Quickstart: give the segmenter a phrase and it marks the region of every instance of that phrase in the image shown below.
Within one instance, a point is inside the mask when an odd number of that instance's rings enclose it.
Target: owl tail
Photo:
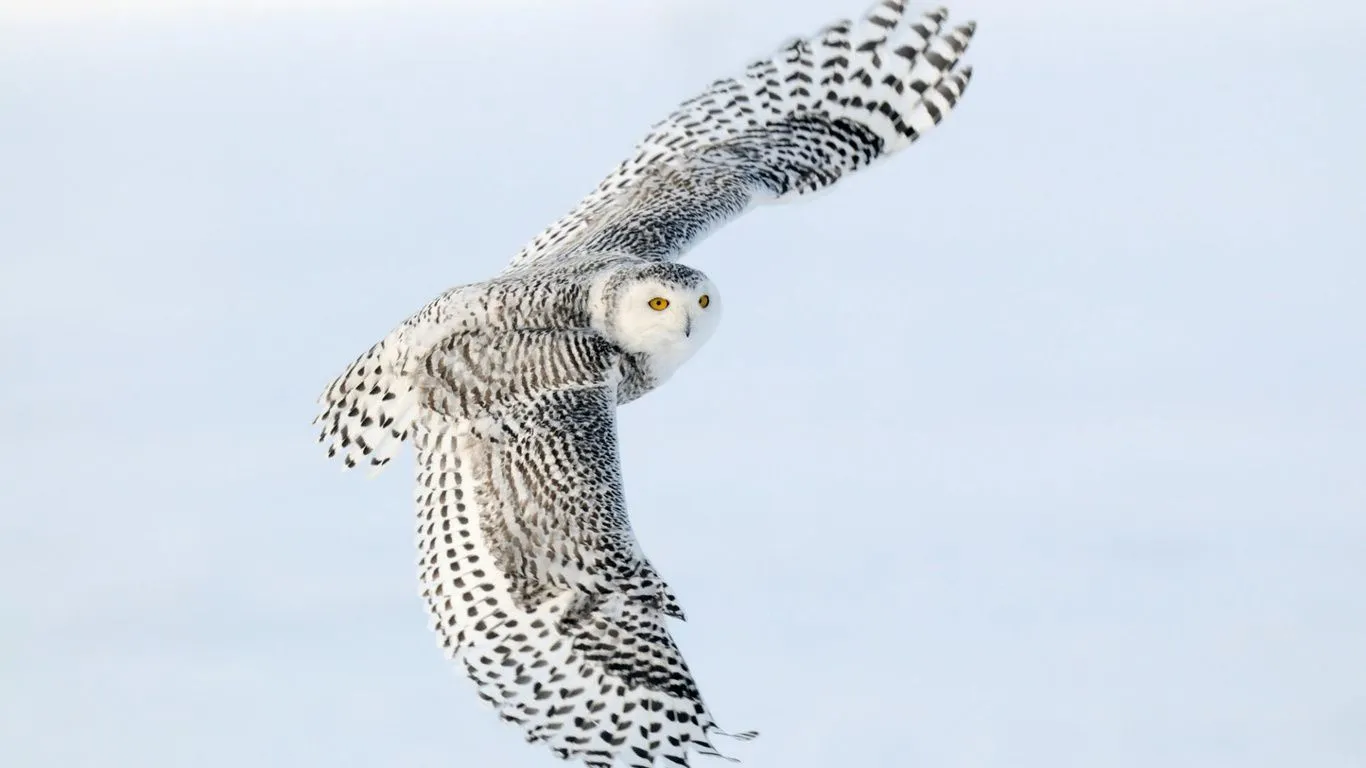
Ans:
[[[402,373],[402,337],[396,331],[355,360],[345,371],[328,385],[318,400],[321,410],[314,420],[315,427],[320,425],[319,442],[328,444],[328,457],[340,456],[347,469],[363,463],[378,469],[390,461],[408,438],[417,412],[418,397],[413,378]]]

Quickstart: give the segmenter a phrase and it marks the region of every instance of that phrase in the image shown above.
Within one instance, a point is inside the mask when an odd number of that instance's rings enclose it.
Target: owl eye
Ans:
[[[661,311],[667,308],[670,303],[668,299],[661,297],[655,297],[649,300],[648,304],[650,308],[657,311]]]
[[[709,306],[710,300],[709,295],[704,294],[698,298],[699,307],[705,308]]]

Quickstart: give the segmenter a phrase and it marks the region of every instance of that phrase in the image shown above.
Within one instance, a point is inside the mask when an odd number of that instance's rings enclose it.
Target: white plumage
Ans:
[[[790,200],[828,188],[842,177],[909,146],[955,107],[970,78],[970,69],[956,67],[975,30],[971,23],[946,31],[944,9],[909,18],[901,0],[882,0],[856,21],[843,21],[791,42],[733,77],[718,80],[654,127],[632,154],[571,212],[525,245],[502,274],[488,281],[452,288],[409,318],[330,383],[320,399],[321,440],[348,465],[385,465],[411,436],[417,452],[418,537],[422,593],[444,647],[502,716],[559,755],[595,766],[688,764],[690,753],[718,754],[710,740],[719,732],[666,626],[668,618],[683,619],[682,608],[633,537],[626,511],[615,425],[615,408],[658,387],[708,339],[719,317],[717,290],[701,272],[673,262],[706,234],[761,202]]]

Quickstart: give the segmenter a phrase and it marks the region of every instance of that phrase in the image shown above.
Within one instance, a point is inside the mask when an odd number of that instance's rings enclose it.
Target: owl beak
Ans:
[[[692,318],[690,314],[686,316],[685,323],[685,337],[690,337],[692,325]]]

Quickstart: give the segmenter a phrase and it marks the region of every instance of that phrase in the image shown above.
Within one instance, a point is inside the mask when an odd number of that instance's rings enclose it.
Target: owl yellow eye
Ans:
[[[709,295],[705,294],[699,297],[698,304],[699,302],[700,307],[705,308],[709,306],[710,300]]]
[[[661,311],[667,308],[670,303],[668,299],[661,297],[655,297],[649,300],[648,305],[654,310]]]

